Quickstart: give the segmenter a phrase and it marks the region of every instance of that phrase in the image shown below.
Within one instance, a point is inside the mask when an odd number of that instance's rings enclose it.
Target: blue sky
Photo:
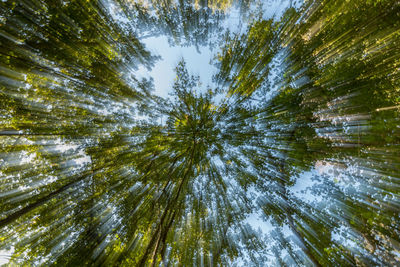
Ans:
[[[138,74],[147,77],[154,77],[155,93],[160,96],[167,97],[172,87],[175,76],[174,69],[177,64],[182,58],[186,61],[189,72],[194,75],[199,75],[203,86],[211,84],[211,79],[213,74],[217,69],[209,63],[212,58],[214,53],[215,52],[206,47],[200,47],[200,54],[194,46],[187,47],[175,46],[170,46],[166,37],[162,36],[160,37],[154,37],[148,38],[143,41],[152,54],[163,56],[155,65],[151,71],[149,71],[143,68],[139,69]]]
[[[153,55],[160,55],[161,59],[157,61],[151,72],[144,68],[140,68],[135,75],[154,79],[155,90],[155,94],[166,98],[172,87],[175,76],[174,69],[178,62],[183,58],[186,62],[190,74],[199,75],[204,88],[211,83],[212,75],[218,70],[210,63],[221,44],[216,44],[216,48],[212,50],[208,47],[200,47],[198,52],[195,46],[186,47],[180,46],[171,46],[165,36],[151,37],[142,40]],[[282,15],[285,8],[289,6],[290,0],[283,1],[279,0],[267,0],[262,2],[263,8],[263,18],[268,19],[273,17],[278,18]],[[237,9],[232,8],[228,11],[228,15],[222,25],[234,32],[244,31],[246,27],[245,21],[241,21],[241,17]],[[297,4],[293,1],[292,6],[299,6],[300,0]]]

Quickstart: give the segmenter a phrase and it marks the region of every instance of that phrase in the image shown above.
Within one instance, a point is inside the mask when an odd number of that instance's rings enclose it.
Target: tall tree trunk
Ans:
[[[172,203],[176,203],[178,200],[182,190],[183,186],[186,181],[193,162],[196,143],[194,142],[190,159],[190,162],[183,176],[178,188],[176,195],[173,200],[170,200],[165,208],[158,225],[156,231],[152,236],[151,240],[147,246],[144,254],[138,264],[138,266],[144,266],[153,247],[155,244],[155,249],[153,250],[152,257],[152,267],[156,258],[156,257],[160,242],[164,240],[165,243],[166,236],[174,220],[176,213],[176,209],[168,221],[166,227],[163,227],[164,221],[171,210]]]
[[[42,205],[53,198],[60,194],[84,179],[88,177],[88,173],[86,171],[85,173],[79,176],[61,187],[55,191],[54,191],[43,197],[38,199],[34,202],[19,210],[9,215],[5,218],[1,220],[0,221],[0,228],[4,227],[5,226],[15,220],[28,213],[34,209]],[[94,171],[96,171],[101,168],[96,168],[98,169]]]

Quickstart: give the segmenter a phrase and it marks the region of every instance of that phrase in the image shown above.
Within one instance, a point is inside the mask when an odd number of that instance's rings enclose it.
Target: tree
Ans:
[[[1,3],[0,15],[0,98],[0,153],[4,156],[0,164],[0,250],[14,248],[10,264],[55,265],[181,266],[280,265],[396,265],[399,260],[398,186],[399,104],[399,4],[389,1],[307,1],[298,9],[293,2],[280,19],[265,20],[261,11],[255,11],[243,32],[221,31],[223,20],[233,6],[238,5],[242,11],[241,16],[251,11],[250,1],[75,1],[6,1]],[[142,42],[145,37],[165,34],[173,45],[202,47],[215,39],[223,40],[214,62],[218,70],[213,83],[201,91],[200,77],[191,75],[184,60],[177,63],[171,96],[164,99],[153,94],[153,79],[139,79],[133,71],[140,67],[150,69],[159,58],[149,53]]]

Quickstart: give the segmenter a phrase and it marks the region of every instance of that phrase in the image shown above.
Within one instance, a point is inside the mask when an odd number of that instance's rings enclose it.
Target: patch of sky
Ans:
[[[253,229],[264,236],[268,234],[269,232],[273,230],[273,227],[270,221],[266,221],[264,218],[264,216],[259,210],[258,212],[254,212],[248,215],[244,221],[244,223],[246,223],[250,225]]]
[[[156,94],[162,97],[167,97],[169,92],[170,92],[176,75],[174,69],[180,60],[185,59],[189,73],[196,76],[200,76],[200,80],[203,85],[201,89],[205,90],[206,86],[210,84],[213,75],[217,70],[211,63],[214,52],[207,47],[201,47],[197,50],[195,46],[181,47],[183,46],[171,46],[168,42],[167,37],[163,36],[151,37],[143,40],[148,50],[155,55],[159,55],[163,58],[157,62],[150,72],[145,67],[140,67],[136,75],[148,78],[152,77],[154,79],[155,93]]]
[[[320,202],[324,199],[323,198],[322,196],[318,196],[312,193],[312,187],[318,185],[316,184],[320,184],[315,178],[319,176],[318,170],[314,168],[309,171],[303,172],[301,173],[293,186],[289,188],[290,192],[296,197],[303,200],[304,201],[310,203],[316,201],[316,202]]]
[[[292,7],[296,9],[300,8],[303,2],[302,0],[298,1],[288,0],[284,1],[276,0],[264,0],[266,1],[261,1],[261,4],[263,12],[262,17],[265,19],[272,19],[270,18],[278,19],[282,16],[287,8]]]
[[[169,43],[167,37],[163,36],[158,36],[141,39],[148,50],[154,55],[160,55],[161,58],[150,71],[143,67],[139,67],[135,74],[137,77],[154,78],[155,94],[163,97],[167,97],[171,90],[175,77],[174,69],[178,62],[183,59],[186,61],[189,73],[200,76],[200,80],[203,86],[199,90],[204,91],[207,87],[212,85],[212,76],[218,69],[211,63],[217,51],[208,46],[199,47],[198,49],[194,46],[190,46],[186,47],[177,45],[173,46]],[[295,8],[300,7],[302,1],[296,1],[290,0],[286,1],[270,0],[255,4],[250,8],[253,11],[261,6],[262,10],[262,15],[264,19],[279,19],[287,8],[291,6]],[[239,33],[244,33],[248,22],[246,18],[240,11],[238,7],[232,7],[227,11],[227,15],[222,24],[223,28],[232,32]],[[271,71],[271,80],[281,72],[279,59],[283,56],[278,53],[275,63],[276,68]],[[215,38],[209,42],[215,42],[217,46],[221,45]],[[118,17],[114,14],[120,22],[127,22]]]
[[[323,205],[328,204],[326,201],[326,195],[318,193],[315,189],[322,187],[325,181],[330,181],[334,183],[342,190],[356,190],[360,185],[360,183],[356,181],[352,181],[354,178],[354,174],[351,167],[346,167],[333,161],[327,160],[321,160],[316,162],[313,168],[308,171],[305,171],[299,174],[295,184],[289,188],[290,192],[297,198],[302,200],[309,204],[317,205],[321,204]]]

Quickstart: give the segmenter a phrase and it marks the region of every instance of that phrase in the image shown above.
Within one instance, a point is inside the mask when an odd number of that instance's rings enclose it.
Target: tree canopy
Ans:
[[[396,266],[400,263],[400,3],[394,0],[276,1],[281,8],[281,14],[268,15],[272,7],[262,1],[241,0],[187,1],[76,0],[28,1],[4,0],[0,5],[0,262],[11,266],[274,266]],[[165,36],[172,47],[207,48],[214,54],[210,64],[217,70],[209,82],[192,73],[185,58],[176,61],[174,80],[167,98],[155,94],[154,79],[140,76],[140,70],[150,73],[164,56],[148,49],[145,39]],[[229,25],[235,13],[240,23],[237,30]]]

